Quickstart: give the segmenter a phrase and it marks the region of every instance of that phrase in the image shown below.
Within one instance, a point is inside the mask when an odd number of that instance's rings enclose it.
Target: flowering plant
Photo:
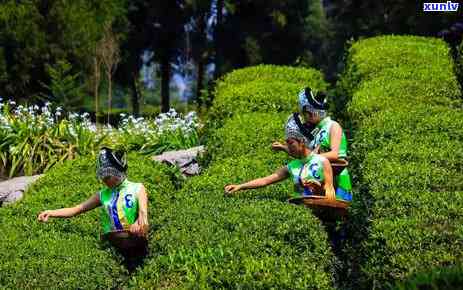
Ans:
[[[45,171],[55,164],[67,159],[72,159],[79,155],[92,155],[96,153],[101,145],[105,145],[138,151],[145,154],[157,154],[167,150],[187,148],[198,144],[199,140],[197,130],[200,126],[196,113],[192,112],[183,117],[173,109],[152,119],[137,118],[122,114],[122,119],[118,128],[114,128],[109,125],[98,127],[91,122],[89,113],[78,114],[71,112],[65,114],[62,108],[58,107],[53,111],[51,104],[47,103],[42,107],[35,105],[28,106],[18,105],[13,101],[3,102],[0,97],[0,174],[4,176],[31,175]]]

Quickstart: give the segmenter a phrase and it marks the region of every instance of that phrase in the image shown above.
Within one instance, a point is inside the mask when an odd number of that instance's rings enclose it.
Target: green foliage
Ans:
[[[245,155],[251,152],[267,153],[271,152],[270,146],[272,142],[281,139],[285,123],[288,117],[288,113],[249,113],[245,114],[237,114],[226,122],[224,126],[214,131],[208,142],[208,151],[216,160],[224,157],[231,156]]]
[[[130,151],[137,151],[147,154],[159,154],[167,150],[184,149],[198,145],[200,123],[195,113],[191,112],[184,117],[180,116],[173,110],[166,114],[160,114],[154,119],[134,118],[133,116],[123,117],[117,130],[107,126],[100,128],[91,123],[88,113],[79,114],[71,113],[66,118],[60,106],[53,112],[48,102],[44,107],[32,106],[26,107],[19,105],[15,107],[13,102],[0,103],[0,149],[0,175],[10,177],[21,174],[31,175],[44,172],[56,164],[68,159],[73,159],[77,155],[94,155],[101,145],[116,147]]]
[[[272,200],[276,199],[285,200],[290,187],[288,183],[284,183],[248,193],[240,194],[238,198],[228,198],[223,196],[223,186],[228,183],[242,181],[264,175],[275,169],[275,159],[271,160],[253,155],[233,157],[217,162],[199,177],[192,178],[185,183],[183,189],[172,201],[169,210],[164,211],[162,226],[151,245],[153,255],[144,267],[130,280],[129,285],[135,289],[170,285],[170,287],[211,289],[216,288],[259,288],[276,287],[280,289],[331,289],[330,275],[332,255],[326,241],[327,237],[319,221],[305,209]]]
[[[123,287],[132,289],[149,288],[198,288],[205,289],[228,288],[329,289],[333,288],[333,257],[327,239],[327,235],[319,220],[304,208],[285,203],[292,186],[289,181],[258,190],[242,193],[235,198],[224,197],[224,184],[247,180],[268,174],[284,165],[287,156],[263,150],[249,151],[249,134],[262,142],[267,142],[278,135],[288,112],[279,114],[261,113],[242,115],[238,114],[226,122],[224,129],[233,130],[233,134],[226,135],[224,130],[215,132],[214,137],[223,141],[214,153],[215,159],[209,168],[200,176],[187,180],[180,191],[176,190],[171,183],[177,173],[133,155],[129,159],[129,179],[144,183],[148,190],[150,203],[149,216],[152,230],[149,237],[150,252],[145,264],[130,277],[118,263],[121,259],[110,249],[98,242],[97,212],[93,211],[77,218],[65,220],[54,220],[48,224],[38,224],[35,216],[46,208],[66,207],[82,201],[98,189],[93,159],[78,159],[53,168],[28,191],[24,200],[14,206],[0,210],[0,218],[7,221],[4,226],[7,238],[0,241],[0,246],[7,249],[11,262],[0,264],[0,270],[5,274],[0,280],[7,288],[27,287],[32,288],[49,288],[55,285],[74,288],[110,288]],[[28,234],[28,243],[14,243],[15,238],[25,239]],[[43,271],[36,268],[43,261],[47,261]],[[74,267],[62,266],[64,260]],[[255,126],[241,126],[252,122]]]
[[[463,276],[462,274],[463,270],[461,264],[456,266],[439,268],[433,269],[429,271],[417,274],[410,278],[405,282],[401,283],[397,283],[393,289],[398,290],[411,290],[430,289],[441,290],[452,289],[459,290],[463,289]]]
[[[221,120],[223,127],[212,130],[207,144],[213,161],[202,175],[187,180],[179,193],[171,196],[170,209],[163,212],[163,225],[150,245],[155,250],[144,268],[139,270],[127,285],[133,288],[199,288],[204,289],[227,288],[332,289],[333,256],[328,245],[326,233],[318,220],[306,209],[285,203],[292,189],[292,184],[288,181],[256,190],[239,193],[236,197],[224,197],[224,188],[226,184],[243,182],[270,174],[285,164],[286,155],[271,152],[269,147],[271,141],[281,135],[282,128],[291,108],[283,103],[294,101],[298,90],[289,95],[283,88],[292,88],[291,83],[272,93],[279,86],[272,86],[269,90],[256,74],[256,79],[244,84],[229,85],[223,82],[221,87],[231,91],[249,84],[247,94],[243,93],[243,102],[252,106],[253,102],[261,103],[261,107],[254,107],[245,114],[234,114],[232,118]],[[235,102],[222,107],[219,96],[213,108],[218,116],[228,116],[228,110],[239,111],[247,112]],[[264,113],[262,107],[269,109],[282,106],[281,113]],[[266,68],[269,75],[275,75],[276,79],[285,77]],[[268,77],[267,85],[275,83]],[[302,69],[298,72],[295,68],[294,72],[300,73],[307,71]],[[250,89],[257,84],[259,89]],[[238,70],[232,74],[242,74]],[[278,99],[280,93],[285,95]],[[253,67],[245,70],[252,71]]]
[[[103,26],[105,22],[113,23],[115,30],[124,35],[127,26],[126,17],[126,0],[111,1],[107,0],[95,2],[86,0],[64,1],[55,1],[45,4],[40,1],[17,1],[7,0],[0,3],[0,42],[4,44],[4,53],[0,55],[0,77],[0,95],[12,96],[16,99],[28,98],[44,92],[43,83],[51,86],[47,66],[55,68],[59,60],[71,63],[73,69],[71,75],[80,74],[79,81],[85,83],[85,71],[89,73],[95,52],[95,46],[102,34]],[[7,64],[2,72],[1,62]],[[71,94],[68,98],[73,98]]]
[[[277,81],[296,84],[303,86],[311,85],[315,88],[321,90],[325,90],[327,86],[323,79],[323,74],[319,71],[312,68],[299,68],[286,66],[268,65],[260,65],[256,66],[252,66],[241,69],[235,70],[225,75],[217,85],[216,91],[220,92],[228,86],[234,86],[248,82],[259,80],[260,81],[265,81],[269,83]]]
[[[49,90],[52,98],[57,105],[67,108],[71,109],[75,109],[79,106],[83,96],[83,86],[79,82],[79,74],[73,74],[71,71],[72,68],[69,62],[65,61],[58,61],[55,67],[48,65],[46,66],[46,70],[49,75],[51,80],[49,85],[44,84],[44,87]],[[48,97],[44,94],[45,98]]]
[[[0,103],[3,107],[0,113],[0,125],[2,129],[0,135],[0,160],[1,164],[0,169],[0,174],[12,177],[19,174],[24,175],[31,175],[44,172],[56,164],[69,159],[73,159],[76,154],[90,154],[96,151],[101,144],[106,138],[105,134],[97,136],[89,127],[87,122],[78,118],[63,119],[59,117],[62,111],[58,109],[54,115],[51,111],[51,108],[47,105],[41,108],[42,114],[38,114],[39,106],[32,106],[28,107],[18,106],[13,110],[9,103]]]
[[[366,289],[381,288],[406,279],[413,274],[437,267],[458,264],[462,257],[462,215],[460,209],[463,202],[462,165],[463,151],[461,147],[463,119],[462,101],[457,99],[461,92],[454,73],[448,47],[441,40],[409,36],[383,36],[357,42],[351,47],[346,71],[340,83],[352,98],[347,109],[355,125],[352,162],[358,171],[357,176],[364,193],[362,200],[354,202],[354,213],[367,219],[369,228],[356,229],[369,233],[360,245],[352,245],[350,254],[360,263],[360,284]]]
[[[225,1],[226,11],[227,11],[221,31],[223,35],[218,44],[225,60],[230,62],[229,66],[233,68],[255,65],[262,63],[283,65],[294,64],[297,59],[303,58],[307,55],[313,55],[308,64],[312,66],[319,65],[326,61],[323,57],[325,45],[330,35],[330,28],[325,14],[323,5],[318,1],[309,1],[293,0],[284,2],[272,0],[257,0],[253,1]],[[243,29],[235,29],[239,26]]]
[[[113,250],[100,242],[100,230],[98,209],[72,219],[53,219],[45,224],[37,222],[37,214],[43,210],[64,207],[69,207],[84,201],[101,188],[95,176],[95,158],[80,158],[66,163],[51,170],[27,191],[23,200],[11,206],[0,209],[0,218],[4,235],[0,242],[2,253],[0,282],[3,287],[11,289],[38,289],[62,288],[87,289],[116,288],[127,279],[127,271],[120,265],[121,259]],[[144,183],[147,188],[151,213],[158,212],[165,208],[164,193],[174,191],[160,166],[132,154],[129,158],[129,176],[130,180]],[[149,216],[151,225],[155,227],[159,225],[157,213]]]
[[[324,90],[328,87],[324,81],[321,73],[312,69],[308,69],[267,65],[261,65],[259,66],[246,68],[232,72],[223,77],[223,80],[218,83],[215,92],[215,98],[213,104],[209,112],[207,128],[217,128],[223,125],[226,118],[230,118],[236,114],[240,114],[254,112],[287,112],[288,114],[297,110],[297,97],[300,90],[306,86],[310,86],[315,90]]]

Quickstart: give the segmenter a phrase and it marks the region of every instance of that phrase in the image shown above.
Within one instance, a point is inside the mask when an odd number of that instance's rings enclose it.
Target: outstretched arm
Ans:
[[[279,169],[275,172],[272,174],[268,176],[256,179],[250,181],[242,184],[236,185],[233,184],[225,186],[225,193],[230,194],[240,190],[252,189],[262,187],[281,181],[285,179],[290,175],[286,166]]]
[[[61,218],[65,218],[72,217],[85,212],[93,209],[99,206],[100,204],[99,194],[97,193],[92,196],[84,202],[80,204],[70,208],[65,208],[53,210],[46,210],[42,212],[38,215],[38,220],[42,222],[47,222],[50,217]]]

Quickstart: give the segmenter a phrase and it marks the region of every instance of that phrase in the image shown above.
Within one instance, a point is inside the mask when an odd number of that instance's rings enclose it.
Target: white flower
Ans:
[[[190,111],[185,117],[185,119],[193,119],[197,117],[197,115],[196,111]]]
[[[176,109],[170,108],[169,113],[168,111],[168,115],[172,117],[176,117],[178,115],[176,111],[174,110]]]
[[[16,102],[15,101],[11,101],[10,99],[9,104],[12,105],[16,105]]]
[[[90,124],[88,127],[89,130],[93,132],[96,132],[97,130],[97,128],[95,124]]]

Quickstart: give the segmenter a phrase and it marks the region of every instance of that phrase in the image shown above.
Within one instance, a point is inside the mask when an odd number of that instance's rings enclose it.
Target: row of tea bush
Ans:
[[[368,221],[367,227],[356,232],[368,232],[360,246],[351,252],[352,258],[360,262],[360,284],[366,289],[384,288],[395,281],[402,281],[413,275],[431,269],[460,263],[463,257],[463,171],[463,129],[463,114],[460,88],[453,70],[453,65],[447,45],[442,41],[437,39],[409,36],[382,36],[355,42],[349,51],[346,71],[340,83],[342,87],[351,97],[347,110],[355,128],[354,141],[351,148],[352,156],[362,188],[362,198],[355,200],[356,213]]]
[[[283,137],[285,121],[291,112],[297,108],[297,94],[302,87],[310,85],[316,89],[323,89],[327,87],[320,72],[310,69],[269,66],[256,66],[235,71],[229,74],[217,85],[214,103],[209,116],[207,147],[212,160],[202,175],[188,180],[172,202],[164,223],[152,244],[152,248],[157,248],[153,257],[132,279],[129,285],[138,288],[170,286],[184,288],[215,289],[219,288],[236,289],[329,289],[333,287],[334,260],[326,234],[318,219],[305,209],[285,203],[292,187],[288,181],[261,189],[242,192],[233,197],[224,197],[225,184],[238,183],[267,175],[286,163],[288,157],[284,154],[271,152],[270,143]]]

